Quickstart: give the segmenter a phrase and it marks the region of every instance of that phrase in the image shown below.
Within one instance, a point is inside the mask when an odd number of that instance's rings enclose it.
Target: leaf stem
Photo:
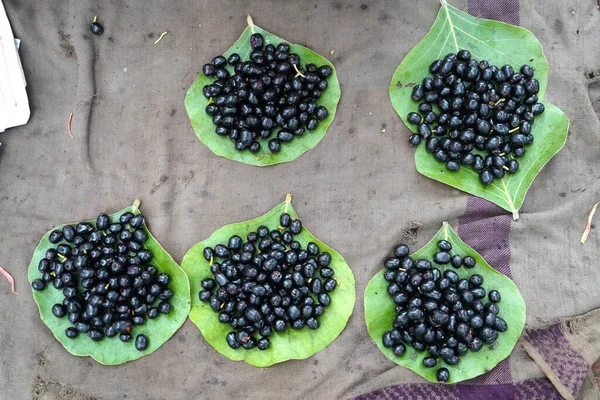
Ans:
[[[447,240],[448,238],[448,233],[449,223],[447,221],[443,221],[444,235],[444,239]],[[441,0],[443,1],[445,0]]]
[[[283,212],[287,213],[288,211],[288,207],[292,200],[292,194],[290,193],[286,195],[286,199],[285,201],[286,205],[285,206],[285,211]]]
[[[446,13],[446,19],[449,24],[450,30],[451,33],[453,38],[456,50],[457,54],[459,50],[456,34],[454,30],[454,26],[450,17],[450,15],[448,9],[448,4],[446,0],[440,0],[441,4],[444,9]]]
[[[247,16],[247,22],[250,29],[253,34],[255,33],[254,29],[254,25],[255,26],[252,18],[249,13]]]
[[[138,210],[139,212],[139,208],[141,204],[141,199],[137,198],[136,198],[132,206],[132,207],[134,210]]]
[[[586,227],[584,231],[580,240],[580,243],[583,244],[585,243],[590,233],[592,220],[597,208],[600,203],[600,201],[596,203],[595,203],[590,212],[588,216],[587,221]]]

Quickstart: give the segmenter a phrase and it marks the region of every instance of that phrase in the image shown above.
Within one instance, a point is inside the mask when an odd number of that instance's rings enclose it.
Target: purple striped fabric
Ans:
[[[439,400],[459,400],[466,399],[489,400],[558,400],[562,398],[547,378],[537,378],[515,383],[492,385],[472,385],[464,384],[452,385],[430,384],[410,384],[389,386],[369,393],[352,398],[351,400],[409,400],[416,399]]]
[[[470,196],[467,201],[466,211],[459,221],[458,233],[462,240],[479,253],[493,268],[510,277],[510,256],[511,256],[509,239],[512,217],[505,210],[486,200],[475,196]],[[510,357],[501,362],[489,372],[465,382],[475,385],[495,385],[512,383],[512,378],[510,370]]]
[[[486,200],[475,196],[470,196],[467,201],[467,205],[465,213],[460,219],[458,229],[458,233],[462,240],[474,249],[495,269],[505,275],[511,277],[510,264],[511,253],[509,239],[512,217],[505,210]]]
[[[483,18],[496,20],[516,25],[520,24],[520,0],[468,0],[468,12],[474,16]]]
[[[573,348],[567,338],[565,337],[558,324],[547,329],[526,329],[521,339],[528,343],[533,349],[537,363],[544,363],[555,375],[551,378],[558,380],[557,384],[563,387],[576,399],[590,368],[590,366],[580,353]]]

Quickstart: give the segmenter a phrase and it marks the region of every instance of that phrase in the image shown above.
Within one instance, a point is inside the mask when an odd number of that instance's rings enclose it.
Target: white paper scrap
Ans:
[[[11,26],[2,2],[0,2],[1,9],[0,12],[0,132],[10,127],[26,124],[30,116],[30,111],[27,94],[25,89],[26,83],[18,51],[20,45],[20,41],[16,40],[13,35]]]

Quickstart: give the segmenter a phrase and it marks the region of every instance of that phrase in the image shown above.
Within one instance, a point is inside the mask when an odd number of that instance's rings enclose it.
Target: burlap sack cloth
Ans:
[[[205,398],[345,398],[396,384],[423,384],[422,378],[384,358],[367,335],[363,318],[362,293],[369,279],[379,270],[385,253],[407,233],[416,234],[413,249],[423,246],[447,219],[464,237],[470,231],[485,239],[490,228],[478,232],[459,219],[465,212],[467,195],[416,174],[406,129],[390,105],[387,91],[391,76],[406,53],[429,29],[439,8],[439,0],[407,1],[155,1],[60,1],[8,0],[4,1],[16,36],[23,39],[21,52],[32,110],[30,124],[0,134],[0,264],[15,276],[20,296],[11,295],[8,283],[0,280],[0,397],[8,399],[147,398],[172,399]],[[178,262],[191,246],[225,224],[255,217],[279,203],[287,192],[294,193],[296,207],[308,229],[342,253],[355,272],[358,296],[355,311],[345,331],[326,349],[307,360],[290,361],[264,370],[226,359],[213,350],[189,321],[156,353],[135,362],[115,367],[103,367],[91,359],[69,356],[41,321],[26,283],[26,267],[41,235],[56,224],[93,217],[100,211],[116,211],[140,197],[153,234]],[[592,105],[600,98],[598,25],[600,16],[593,0],[524,0],[509,10],[542,41],[552,72],[546,98],[567,112],[571,120],[571,134],[565,148],[543,169],[526,198],[519,221],[509,225],[507,245],[497,244],[509,258],[510,270],[528,305],[528,326],[545,329],[543,322],[580,314],[600,306],[597,293],[599,240],[595,229],[584,247],[577,243],[587,210],[598,197],[600,123]],[[342,87],[342,97],[334,123],[320,145],[292,163],[260,169],[216,157],[195,138],[183,106],[184,95],[206,61],[227,49],[243,30],[248,12],[262,26],[297,43],[306,44],[334,61]],[[511,357],[488,376],[480,378],[482,392],[501,399],[507,384],[526,399],[529,388],[519,383],[534,382],[547,394],[559,392],[521,345],[516,347]],[[569,339],[567,329],[559,331],[588,365],[597,355],[596,346]],[[106,27],[103,36],[93,36],[87,27],[95,14]],[[595,389],[584,380],[575,396],[592,398]],[[596,324],[581,323],[585,343],[594,336]],[[477,2],[461,0],[453,4],[472,13]],[[67,117],[73,111],[72,140],[66,131]],[[477,221],[506,217],[501,211]],[[414,221],[423,224],[421,229],[407,230]],[[539,359],[552,358],[541,346]],[[170,32],[157,44],[153,43],[164,30]],[[495,267],[493,253],[485,254]]]

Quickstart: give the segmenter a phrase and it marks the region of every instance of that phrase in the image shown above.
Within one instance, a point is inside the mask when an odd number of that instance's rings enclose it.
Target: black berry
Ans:
[[[275,227],[261,226],[246,235],[247,242],[240,244],[242,235],[232,235],[227,242],[227,246],[221,244],[204,251],[213,254],[212,277],[203,279],[201,283],[202,289],[198,295],[201,301],[206,302],[218,314],[217,318],[220,323],[228,324],[232,330],[224,337],[231,349],[253,349],[265,350],[271,347],[270,336],[284,332],[288,329],[302,329],[319,330],[320,318],[332,301],[330,294],[334,292],[338,283],[334,276],[331,254],[320,251],[319,246],[311,242],[305,248],[294,238],[303,232],[302,222],[282,212]]]
[[[204,110],[212,118],[217,135],[228,137],[237,151],[249,151],[256,154],[266,147],[270,153],[279,153],[284,145],[316,129],[320,121],[329,117],[329,110],[316,102],[328,86],[327,78],[333,74],[333,69],[327,65],[318,67],[313,64],[303,65],[298,54],[292,53],[288,43],[281,43],[276,46],[265,43],[265,39],[260,33],[254,33],[249,40],[252,50],[244,60],[236,52],[226,58],[222,56],[215,57],[212,62],[203,66],[203,74],[217,80],[203,87],[203,95],[211,100]]]
[[[90,25],[90,29],[94,35],[100,35],[103,33],[104,29],[104,28],[99,22],[95,21]]]
[[[468,50],[463,49],[430,63],[429,69],[430,75],[412,89],[411,97],[413,101],[419,102],[418,111],[409,113],[406,118],[407,122],[416,126],[416,133],[409,136],[409,141],[414,147],[426,140],[426,149],[451,172],[458,171],[463,167],[471,168],[478,173],[481,184],[485,186],[492,184],[495,179],[501,179],[507,174],[516,174],[520,168],[516,159],[524,156],[525,148],[533,143],[532,126],[534,118],[544,112],[544,105],[538,102],[539,83],[534,77],[534,71],[529,65],[523,65],[518,72],[508,65],[498,68],[484,60],[476,61]],[[495,157],[493,165],[483,165],[480,154]]]
[[[126,211],[115,222],[106,214],[99,214],[94,224],[83,222],[76,225],[66,225],[60,230],[53,230],[50,235],[51,241],[57,246],[46,249],[44,257],[37,265],[42,277],[32,281],[33,290],[46,290],[46,284],[52,282],[52,286],[64,296],[63,301],[52,306],[51,312],[58,318],[66,317],[72,326],[65,330],[66,338],[73,338],[84,332],[92,341],[100,341],[105,337],[112,338],[118,335],[123,342],[131,341],[134,326],[144,325],[146,321],[171,312],[170,300],[175,294],[169,287],[170,276],[157,270],[155,266],[148,264],[153,258],[153,253],[144,246],[148,236],[144,228],[144,217]],[[136,348],[146,347],[147,337],[139,334],[136,338]]]
[[[448,263],[463,273],[475,267],[474,257],[455,254],[450,241],[442,240],[437,243],[438,251],[433,254],[433,260],[423,259],[413,260],[409,255],[409,248],[405,244],[394,247],[393,256],[384,261],[385,270],[384,279],[388,282],[387,291],[396,307],[395,314],[390,329],[383,334],[381,339],[384,347],[390,348],[396,357],[403,356],[408,346],[412,346],[416,352],[428,352],[422,361],[422,365],[428,368],[436,367],[442,362],[449,366],[459,365],[461,358],[470,351],[477,352],[485,345],[494,343],[500,334],[508,329],[506,321],[497,315],[501,309],[493,302],[500,299],[499,293],[493,289],[489,294],[490,303],[485,303],[486,291],[484,287],[484,278],[478,274],[473,274],[462,280],[456,271],[449,268]],[[443,366],[437,370],[438,381],[445,382],[449,379],[449,370]],[[332,280],[326,279],[325,285]]]

